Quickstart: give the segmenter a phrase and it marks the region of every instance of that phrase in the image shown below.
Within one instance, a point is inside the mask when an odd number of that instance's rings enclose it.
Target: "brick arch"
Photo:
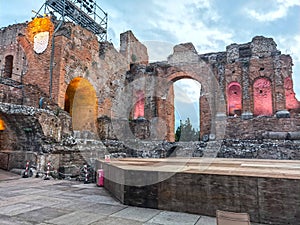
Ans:
[[[201,86],[201,91],[202,89],[204,93],[205,92],[209,89],[208,86],[210,86],[207,81],[208,80],[205,80],[200,76],[192,72],[176,72],[171,74],[170,74],[165,77],[169,82],[169,85],[173,85],[176,81],[183,79],[191,79],[196,81],[200,83],[202,87]]]
[[[168,93],[167,102],[173,104],[174,100],[173,83],[181,79],[193,79],[201,84],[201,93],[199,102],[200,112],[199,111],[200,117],[200,138],[203,138],[204,135],[208,135],[213,132],[215,132],[212,123],[212,113],[213,115],[212,108],[212,93],[211,91],[213,87],[214,83],[206,76],[209,72],[209,68],[205,67],[199,69],[196,73],[195,70],[178,71],[178,69],[172,69],[176,71],[168,74],[165,74],[164,78],[168,80]],[[168,132],[167,136],[169,141],[174,141],[174,124],[175,118],[174,111],[174,107],[173,105],[167,106],[168,110],[167,110],[167,116],[164,118],[167,123],[167,128]],[[163,117],[165,115],[160,115]]]
[[[73,129],[75,130],[84,131],[82,130],[96,131],[96,124],[98,108],[98,101],[97,97],[96,92],[93,85],[86,79],[81,77],[77,77],[72,79],[67,88],[65,94],[65,101],[64,110],[70,113],[72,117],[72,121]]]
[[[200,117],[200,113],[199,108],[200,110],[200,95],[198,101],[199,107],[198,111],[197,111],[193,111],[192,115],[193,114],[195,114],[195,113],[196,112],[196,114],[198,114],[197,116],[199,117],[199,125],[198,127],[194,127],[192,128],[198,129],[200,128],[200,124],[201,122]],[[173,83],[173,89],[175,84],[175,83],[179,81],[184,79],[185,80],[191,80],[196,81],[196,80],[186,77],[183,78],[176,80],[177,81]],[[201,95],[201,84],[197,81],[198,84],[200,84],[200,86],[198,90]],[[174,100],[174,106],[175,104],[175,99],[176,97],[174,92],[174,97],[173,102]],[[175,114],[175,110],[177,111],[175,107],[174,108],[174,114]],[[174,123],[176,123],[175,120],[175,118],[174,119]],[[175,131],[177,128],[178,127],[175,127]],[[187,101],[189,100],[185,98]],[[188,97],[187,95],[186,97]],[[173,116],[175,117],[175,115]],[[192,119],[191,117],[190,119]]]
[[[257,116],[269,116],[273,115],[273,103],[272,96],[273,98],[272,91],[272,84],[270,79],[265,77],[261,77],[257,79],[256,79],[253,84],[253,93],[254,111],[254,115]]]
[[[227,90],[227,112],[229,116],[238,115],[240,115],[242,110],[242,90],[241,85],[237,82],[232,82],[228,85]]]

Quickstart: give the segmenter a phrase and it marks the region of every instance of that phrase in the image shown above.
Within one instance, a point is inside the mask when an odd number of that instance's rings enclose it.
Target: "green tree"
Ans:
[[[181,126],[177,127],[175,134],[175,140],[176,142],[181,141],[185,142],[192,141],[199,141],[200,133],[197,129],[197,131],[193,128],[189,118],[187,118],[184,123],[180,120],[180,125]]]

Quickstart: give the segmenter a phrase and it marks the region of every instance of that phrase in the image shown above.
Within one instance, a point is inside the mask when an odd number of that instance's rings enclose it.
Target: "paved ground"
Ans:
[[[175,225],[216,225],[215,218],[191,214],[166,211],[125,206],[121,204],[110,196],[103,188],[98,187],[94,184],[84,184],[77,182],[54,180],[50,180],[46,181],[39,178],[20,178],[20,176],[10,174],[10,173],[0,170],[0,224],[3,225],[143,225],[160,225],[158,224]]]

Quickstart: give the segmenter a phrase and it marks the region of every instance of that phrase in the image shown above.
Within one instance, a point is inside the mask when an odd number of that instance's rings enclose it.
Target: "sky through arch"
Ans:
[[[191,123],[193,127],[197,130],[201,129],[200,128],[199,107],[199,101],[201,90],[201,84],[197,81],[190,79],[185,78],[179,80],[174,83],[174,101],[175,113],[174,111],[175,117],[175,125],[174,129],[177,130],[176,129],[180,124],[180,120],[184,121],[188,118],[190,118]]]

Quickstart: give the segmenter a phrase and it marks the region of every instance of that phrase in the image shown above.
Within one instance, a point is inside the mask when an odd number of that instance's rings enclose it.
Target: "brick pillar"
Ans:
[[[202,96],[200,96],[200,138],[202,139],[204,135],[209,135],[211,131],[211,118],[212,116],[208,100],[206,96],[204,95]]]
[[[249,74],[249,62],[244,62],[242,65],[242,85],[243,91],[242,89],[243,94],[242,109],[242,113],[252,113],[253,108],[251,104],[251,90]]]
[[[173,85],[170,85],[168,95],[161,98],[157,98],[157,113],[159,118],[163,119],[166,123],[167,128],[166,135],[166,140],[171,142],[175,141],[175,135],[174,128],[175,124],[174,105],[174,92]]]

